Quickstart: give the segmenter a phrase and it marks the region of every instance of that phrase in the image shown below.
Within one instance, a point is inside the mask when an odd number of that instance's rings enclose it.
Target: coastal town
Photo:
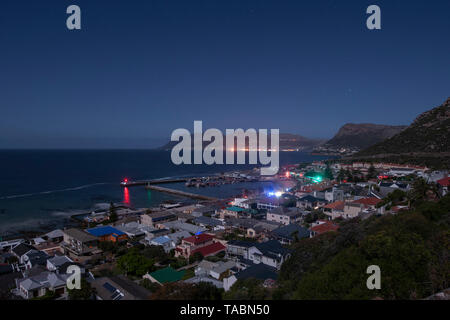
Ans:
[[[437,201],[448,193],[450,178],[447,170],[434,170],[421,166],[380,163],[318,161],[311,163],[292,164],[282,167],[276,176],[259,176],[256,169],[213,178],[185,179],[186,187],[192,187],[190,193],[179,193],[187,200],[166,202],[152,208],[136,208],[112,202],[108,210],[90,213],[79,217],[78,226],[57,229],[32,237],[5,239],[0,244],[0,295],[2,299],[67,300],[75,299],[118,300],[176,299],[177,293],[185,294],[201,287],[216,299],[225,298],[244,281],[251,279],[256,280],[258,286],[270,292],[277,288],[280,270],[285,262],[292,258],[293,248],[307,239],[314,239],[330,233],[336,233],[346,221],[376,219],[410,210],[410,194],[425,186],[425,195],[429,201]],[[219,190],[215,198],[202,198],[195,188],[209,188],[226,183],[240,183],[245,181],[272,182],[271,187],[243,190],[242,194],[229,198],[221,198]],[[68,289],[71,266],[77,266],[81,272],[81,289]],[[170,193],[171,189],[140,183],[146,188],[163,188],[153,190]],[[127,188],[132,182],[124,181],[117,188]]]

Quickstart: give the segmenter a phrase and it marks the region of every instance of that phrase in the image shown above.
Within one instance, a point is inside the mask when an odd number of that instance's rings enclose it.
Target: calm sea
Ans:
[[[142,187],[133,187],[124,192],[119,183],[125,178],[133,180],[199,175],[251,168],[249,165],[212,165],[173,165],[170,159],[170,152],[149,150],[15,150],[0,151],[0,237],[22,230],[42,230],[54,227],[59,227],[69,219],[70,215],[88,212],[112,202],[123,202],[137,208],[154,206],[166,200],[175,198],[170,195],[147,191]],[[240,194],[243,189],[252,189],[252,183],[242,183],[215,187],[195,189],[195,192],[225,197]],[[280,164],[307,162],[326,158],[299,152],[283,152],[280,156]],[[184,184],[172,184],[172,188],[185,189]]]

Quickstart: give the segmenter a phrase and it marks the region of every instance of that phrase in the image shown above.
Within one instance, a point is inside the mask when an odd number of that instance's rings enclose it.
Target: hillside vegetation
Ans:
[[[436,202],[419,201],[415,205],[415,209],[395,215],[373,217],[361,222],[358,218],[348,221],[342,222],[338,231],[303,240],[293,246],[294,251],[292,257],[283,264],[280,275],[280,286],[273,294],[274,299],[370,299],[374,298],[393,299],[421,299],[449,287],[450,281],[450,194]],[[378,265],[381,270],[381,290],[370,290],[365,286],[368,275],[365,271],[369,265]]]
[[[396,135],[359,152],[352,157],[355,159],[367,159],[371,158],[378,159],[386,159],[390,160],[403,159],[412,163],[430,165],[434,167],[448,167],[450,156],[450,98],[441,105],[421,114],[415,120],[409,127]]]

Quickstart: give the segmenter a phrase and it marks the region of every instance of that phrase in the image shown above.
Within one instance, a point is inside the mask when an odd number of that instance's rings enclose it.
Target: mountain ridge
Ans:
[[[450,162],[448,155],[450,152],[450,97],[441,105],[433,108],[418,115],[411,125],[397,134],[357,153],[353,157],[354,159],[369,158],[398,158],[402,157],[413,162],[426,164],[428,163],[448,166]]]
[[[316,139],[308,138],[298,134],[284,133],[280,133],[280,151],[287,150],[308,151],[312,151],[315,147],[325,142],[325,139]],[[170,141],[164,145],[155,149],[159,150],[171,150],[179,141]],[[206,141],[203,142],[203,147],[204,147],[212,142]],[[270,146],[270,134],[268,134],[268,138],[267,141]],[[193,145],[193,136],[191,133],[191,140]],[[224,145],[226,140],[224,136]]]
[[[326,142],[315,149],[315,152],[329,154],[345,154],[354,153],[377,143],[398,133],[405,129],[408,126],[403,126],[399,125],[395,126],[391,125],[376,124],[370,123],[347,123],[342,126],[334,136]]]

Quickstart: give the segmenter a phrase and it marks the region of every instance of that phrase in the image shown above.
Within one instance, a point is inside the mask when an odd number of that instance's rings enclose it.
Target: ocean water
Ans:
[[[77,213],[85,213],[109,204],[111,202],[117,203],[121,202],[137,208],[154,206],[168,199],[182,199],[174,196],[153,191],[148,191],[143,187],[132,187],[125,190],[118,184],[125,178],[135,180],[200,175],[252,168],[252,165],[174,165],[170,159],[170,152],[153,150],[2,150],[0,154],[0,236],[6,236],[24,230],[43,230],[53,227],[58,227],[67,222],[70,216]],[[255,188],[255,183],[240,183],[214,187],[188,190],[209,195],[227,197],[239,194],[245,189]],[[280,164],[305,162],[323,159],[326,157],[314,156],[300,152],[281,152],[280,157]],[[169,187],[180,189],[187,189],[183,184],[173,184]]]

